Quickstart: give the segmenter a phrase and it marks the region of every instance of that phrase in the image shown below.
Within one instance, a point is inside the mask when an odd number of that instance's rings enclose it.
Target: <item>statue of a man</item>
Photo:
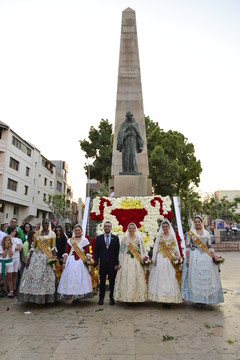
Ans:
[[[124,121],[121,125],[118,133],[117,140],[117,150],[122,152],[122,171],[119,175],[142,175],[138,171],[137,157],[137,153],[143,152],[144,143],[139,126],[133,116],[132,112],[128,111],[126,114],[126,117]]]

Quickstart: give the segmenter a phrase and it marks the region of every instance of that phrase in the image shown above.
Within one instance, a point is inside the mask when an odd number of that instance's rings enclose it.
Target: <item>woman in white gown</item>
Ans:
[[[66,248],[65,253],[63,256],[63,270],[58,287],[57,291],[58,295],[58,299],[75,300],[82,298],[89,298],[93,296],[92,283],[88,268],[85,264],[86,260],[92,257],[89,251],[89,241],[83,236],[82,231],[82,227],[79,225],[75,225],[73,234],[73,238],[67,240]]]
[[[213,261],[215,254],[211,244],[211,240],[210,233],[204,229],[202,222],[202,217],[199,215],[195,215],[193,219],[193,226],[189,232],[187,237],[186,258],[186,262],[183,267],[182,284],[182,298],[193,303],[197,303],[201,307],[207,304],[217,304],[224,301],[222,288],[219,274],[218,267]]]
[[[119,269],[116,277],[114,291],[114,299],[123,302],[133,303],[144,302],[147,300],[147,288],[144,269],[141,263],[146,255],[143,240],[134,223],[129,223],[127,231],[121,240],[119,258]]]
[[[153,301],[167,304],[172,303],[181,303],[182,301],[180,287],[180,275],[178,271],[172,264],[172,259],[180,256],[179,251],[178,245],[174,231],[170,223],[167,219],[164,219],[161,225],[154,245],[153,252],[152,264],[150,270],[148,285],[148,299]]]

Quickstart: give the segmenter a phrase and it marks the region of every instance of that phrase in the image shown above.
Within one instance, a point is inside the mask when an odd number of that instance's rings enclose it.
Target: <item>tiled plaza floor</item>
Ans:
[[[21,359],[28,360],[61,360],[66,359],[73,360],[80,359],[93,360],[186,360],[240,360],[240,252],[222,253],[226,260],[222,268],[221,277],[224,290],[225,303],[215,306],[208,306],[204,309],[188,304],[173,305],[169,308],[165,308],[160,304],[148,302],[140,305],[128,305],[118,304],[110,306],[106,298],[103,307],[98,306],[96,297],[92,300],[83,300],[78,306],[63,302],[52,305],[42,306],[21,303],[16,299],[0,298],[0,359],[16,360]],[[163,342],[163,336],[169,335],[170,339]],[[26,311],[32,312],[27,316]]]

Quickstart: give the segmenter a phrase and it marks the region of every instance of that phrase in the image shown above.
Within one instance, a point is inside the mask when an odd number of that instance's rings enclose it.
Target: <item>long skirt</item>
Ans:
[[[29,267],[24,269],[20,283],[19,290],[18,298],[20,301],[36,303],[38,304],[53,303],[56,299],[55,288],[56,280],[54,271],[51,265],[47,265],[48,258],[40,249],[39,252],[34,252],[31,258]]]
[[[165,303],[181,303],[182,301],[180,287],[176,278],[176,272],[169,259],[162,256],[162,254],[157,254],[157,265],[151,265],[148,283],[148,299],[156,302]]]
[[[144,270],[142,266],[136,258],[132,258],[129,254],[125,254],[122,258],[121,268],[118,271],[116,277],[114,291],[114,299],[118,301],[125,302],[135,303],[140,302],[145,302],[147,299],[147,287],[146,283]]]
[[[181,287],[182,291],[182,298],[187,301],[195,303],[210,304],[216,304],[220,303],[224,301],[223,293],[218,269],[218,266],[214,264],[211,257],[204,252],[199,249],[195,249],[190,252],[189,269],[184,263],[182,278],[182,283]]]
[[[93,295],[92,283],[90,275],[88,270],[81,259],[77,260],[76,261],[73,255],[67,257],[65,269],[63,270],[58,287],[57,291],[59,299],[64,299],[68,300],[71,299],[73,300],[83,298],[91,298]]]

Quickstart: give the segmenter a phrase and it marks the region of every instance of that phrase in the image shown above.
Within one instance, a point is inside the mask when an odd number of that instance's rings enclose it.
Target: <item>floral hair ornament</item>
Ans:
[[[195,216],[194,214],[193,220],[195,220],[197,218],[201,220],[202,223],[203,219],[202,219],[201,215],[196,214]]]

